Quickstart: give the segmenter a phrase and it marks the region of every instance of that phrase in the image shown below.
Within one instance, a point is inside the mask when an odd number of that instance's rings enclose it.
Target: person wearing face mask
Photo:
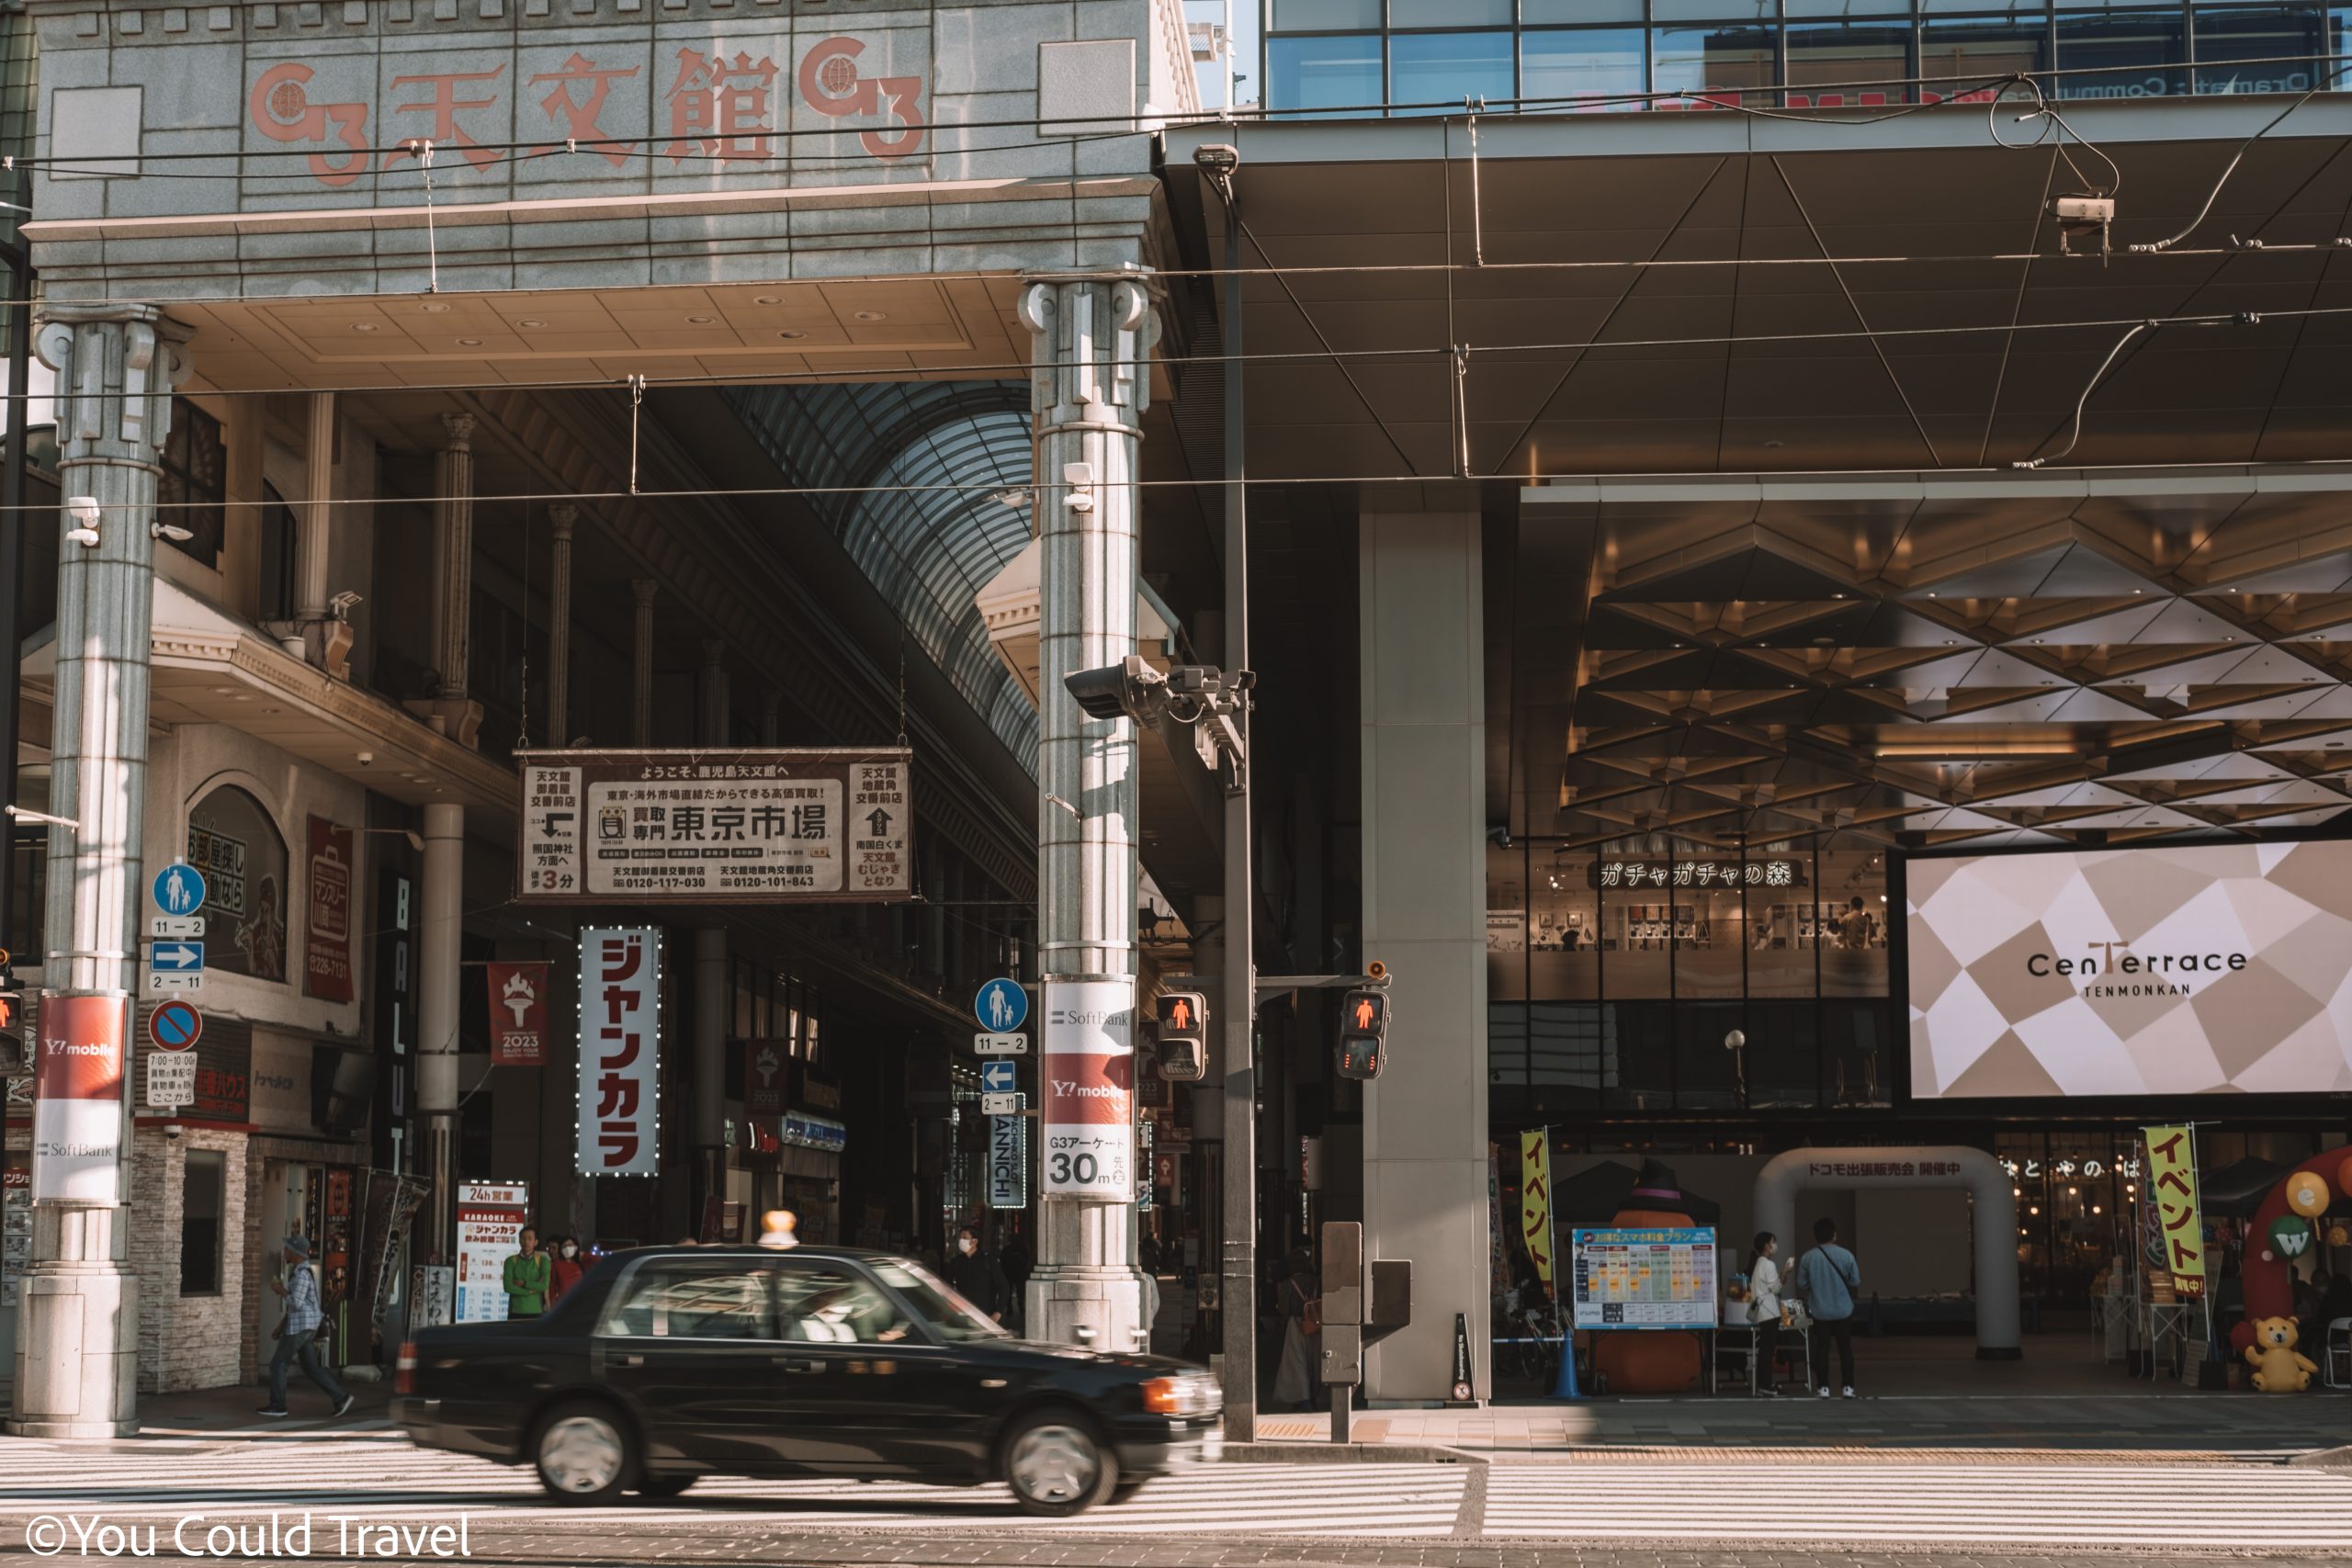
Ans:
[[[954,1254],[947,1259],[944,1272],[947,1284],[997,1323],[1001,1323],[1011,1303],[1012,1288],[1001,1263],[994,1258],[981,1253],[976,1230],[967,1224],[957,1231]]]
[[[567,1235],[557,1238],[552,1248],[551,1275],[547,1304],[552,1308],[582,1276],[585,1268],[576,1238]]]

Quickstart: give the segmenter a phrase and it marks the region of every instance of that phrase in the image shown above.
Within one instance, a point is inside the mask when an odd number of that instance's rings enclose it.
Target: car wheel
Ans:
[[[1122,1505],[1131,1500],[1145,1487],[1147,1477],[1130,1477],[1120,1480],[1112,1492],[1110,1501],[1114,1505]]]
[[[663,1499],[682,1495],[700,1478],[694,1472],[647,1475],[640,1479],[634,1491],[643,1499]]]
[[[1120,1483],[1116,1457],[1079,1413],[1065,1408],[1038,1411],[1018,1422],[1004,1443],[1004,1478],[1021,1509],[1030,1515],[1053,1517],[1071,1517],[1111,1497]]]
[[[541,1423],[533,1442],[533,1455],[545,1491],[560,1502],[577,1505],[605,1504],[616,1500],[635,1480],[638,1465],[634,1441],[623,1418],[611,1406],[584,1402],[557,1408]]]

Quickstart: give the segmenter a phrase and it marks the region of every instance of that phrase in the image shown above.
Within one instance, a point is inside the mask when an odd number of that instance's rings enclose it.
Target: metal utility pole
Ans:
[[[1035,513],[1041,544],[1040,949],[1044,998],[1041,1064],[1055,1066],[1057,1033],[1091,1032],[1067,1057],[1071,1075],[1090,1079],[1067,1105],[1048,1088],[1040,1116],[1046,1153],[1036,1269],[1029,1283],[1028,1319],[1035,1337],[1125,1351],[1137,1343],[1143,1292],[1134,1260],[1133,1026],[1136,1014],[1138,776],[1136,727],[1127,716],[1089,717],[1064,684],[1069,673],[1121,662],[1135,652],[1141,422],[1149,396],[1148,355],[1158,327],[1141,267],[1031,276],[1023,282],[1018,315],[1033,335],[1033,409],[1036,432]],[[1055,1146],[1065,1119],[1070,1134],[1100,1144],[1099,1127],[1125,1126],[1125,1153],[1110,1159]],[[1085,987],[1085,1020],[1057,1021],[1057,991],[1077,997]]]
[[[1231,1442],[1256,1440],[1256,1194],[1254,1142],[1257,1089],[1254,1053],[1255,981],[1249,703],[1244,701],[1231,716],[1241,742],[1225,807],[1223,976],[1224,1160],[1222,1279],[1220,1295],[1226,1435]],[[1228,677],[1250,670],[1243,374],[1242,238],[1233,172],[1239,163],[1236,154],[1219,165],[1202,162],[1227,207],[1222,309],[1224,337],[1225,642],[1221,657]]]
[[[51,832],[32,1188],[32,1252],[22,1283],[10,1430],[21,1436],[79,1440],[125,1436],[136,1430],[137,1291],[126,1247],[131,1083],[129,1020],[136,977],[150,701],[154,513],[160,463],[190,332],[150,305],[49,305],[38,340],[42,360],[57,371],[59,465],[72,532],[61,542],[51,811],[74,826]]]
[[[30,274],[28,253],[20,235],[12,231],[5,246],[11,288],[7,381],[7,443],[5,468],[0,468],[0,807],[15,803],[21,738],[21,649],[25,630],[21,623],[26,519],[22,510],[28,458],[28,379],[31,336]],[[13,820],[0,815],[0,952],[13,952],[18,942],[38,938],[10,929],[16,894]],[[20,173],[11,191],[20,205],[28,180]],[[6,979],[7,966],[0,963],[0,980]]]
[[[1223,91],[1223,107],[1228,110],[1235,107],[1236,82],[1234,65],[1233,0],[1223,0],[1222,14],[1224,70]]]

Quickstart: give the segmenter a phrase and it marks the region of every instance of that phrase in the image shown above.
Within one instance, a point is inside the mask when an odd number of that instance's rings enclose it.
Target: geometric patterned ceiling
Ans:
[[[1513,830],[1591,843],[1655,835],[1714,846],[1841,833],[1912,846],[1965,841],[2107,843],[2324,822],[2352,800],[2352,470],[2302,468],[2133,475],[1740,477],[1556,482],[1523,491],[1509,593],[1517,722],[1510,735]]]

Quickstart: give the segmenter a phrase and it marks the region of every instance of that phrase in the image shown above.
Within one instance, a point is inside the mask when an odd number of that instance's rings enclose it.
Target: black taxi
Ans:
[[[1127,1495],[1152,1475],[1219,1457],[1222,1402],[1216,1383],[1199,1369],[1169,1359],[1016,1339],[912,1259],[842,1247],[649,1247],[604,1258],[541,1318],[424,1329],[401,1349],[392,1416],[417,1444],[534,1466],[548,1494],[574,1504],[677,1495],[704,1474],[884,1477],[967,1485],[1001,1479],[1026,1512],[1060,1517]]]

